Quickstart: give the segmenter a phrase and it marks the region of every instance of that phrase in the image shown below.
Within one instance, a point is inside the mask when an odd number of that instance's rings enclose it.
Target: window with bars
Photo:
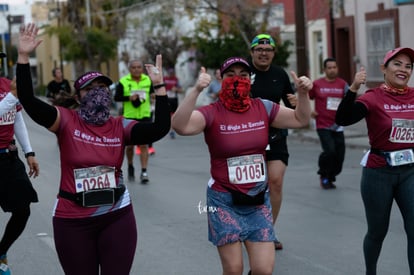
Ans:
[[[383,81],[383,76],[379,68],[384,56],[388,50],[395,48],[394,23],[394,19],[385,19],[383,20],[367,21],[366,25],[367,29],[367,70],[368,78],[372,81]]]

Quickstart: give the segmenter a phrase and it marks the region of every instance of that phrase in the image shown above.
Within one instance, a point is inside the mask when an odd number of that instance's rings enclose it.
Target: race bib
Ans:
[[[239,157],[228,158],[227,161],[228,170],[229,178],[230,183],[237,184],[244,184],[265,181],[266,177],[266,167],[263,155],[259,154],[254,155],[238,156]]]
[[[326,106],[327,110],[332,110],[336,111],[337,110],[340,103],[342,99],[343,98],[332,97],[328,97],[327,100],[327,104]]]
[[[96,167],[82,168],[78,169],[74,169],[75,187],[77,193],[95,189],[116,188],[115,171],[115,167],[103,166],[94,166]]]
[[[392,122],[392,126],[389,138],[389,141],[397,143],[413,143],[414,141],[414,120],[398,119],[393,119]]]
[[[1,116],[0,117],[0,125],[7,125],[14,124],[16,115],[16,108],[14,107],[13,109],[5,113]]]
[[[147,99],[147,95],[146,91],[142,90],[134,90],[136,91],[131,91],[132,96],[133,95],[137,94],[139,97],[141,101],[145,101]]]
[[[176,98],[177,97],[177,93],[174,91],[172,91],[168,90],[167,93],[168,98]]]

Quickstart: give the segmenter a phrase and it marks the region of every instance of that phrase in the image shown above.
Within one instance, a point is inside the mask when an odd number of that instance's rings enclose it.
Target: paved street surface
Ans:
[[[314,131],[309,130],[293,131],[289,138],[290,161],[285,180],[283,204],[277,226],[277,233],[285,248],[276,252],[276,264],[274,274],[283,275],[349,275],[364,274],[362,243],[366,225],[359,189],[360,170],[359,161],[368,146],[363,124],[348,129],[347,139],[348,146],[343,172],[337,179],[337,190],[321,190],[316,172],[320,147]],[[202,135],[194,137],[177,137],[174,141],[167,137],[154,144],[157,151],[150,159],[149,171],[150,181],[146,186],[136,182],[128,183],[139,229],[136,256],[131,274],[150,275],[178,274],[183,275],[221,275],[220,261],[215,247],[208,242],[206,215],[204,211],[206,183],[209,177],[209,163],[208,154]],[[25,232],[8,253],[13,275],[63,275],[54,249],[51,212],[58,189],[58,181],[60,173],[58,153],[55,137],[43,128],[26,119],[33,146],[40,162],[41,176],[33,181],[41,202],[33,205],[32,214]],[[383,246],[378,275],[409,275],[406,253],[406,239],[399,210],[394,204],[389,231]],[[7,215],[0,213],[0,224],[4,225]],[[136,169],[139,172],[139,160],[135,157]],[[248,273],[248,263],[246,259],[244,275]]]

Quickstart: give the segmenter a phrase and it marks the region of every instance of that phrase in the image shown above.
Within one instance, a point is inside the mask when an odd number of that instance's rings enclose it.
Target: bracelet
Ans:
[[[35,157],[35,152],[29,152],[25,154],[25,158],[31,157],[29,156]]]
[[[162,84],[155,85],[154,84],[153,89],[156,90],[160,88],[164,87],[167,85],[164,83],[160,83]]]

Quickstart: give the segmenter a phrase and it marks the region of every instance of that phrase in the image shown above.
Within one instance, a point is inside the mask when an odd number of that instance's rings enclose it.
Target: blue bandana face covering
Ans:
[[[84,121],[90,124],[98,125],[102,125],[108,120],[110,115],[111,97],[108,88],[104,87],[95,87],[88,92],[80,101],[80,105],[78,113]]]

